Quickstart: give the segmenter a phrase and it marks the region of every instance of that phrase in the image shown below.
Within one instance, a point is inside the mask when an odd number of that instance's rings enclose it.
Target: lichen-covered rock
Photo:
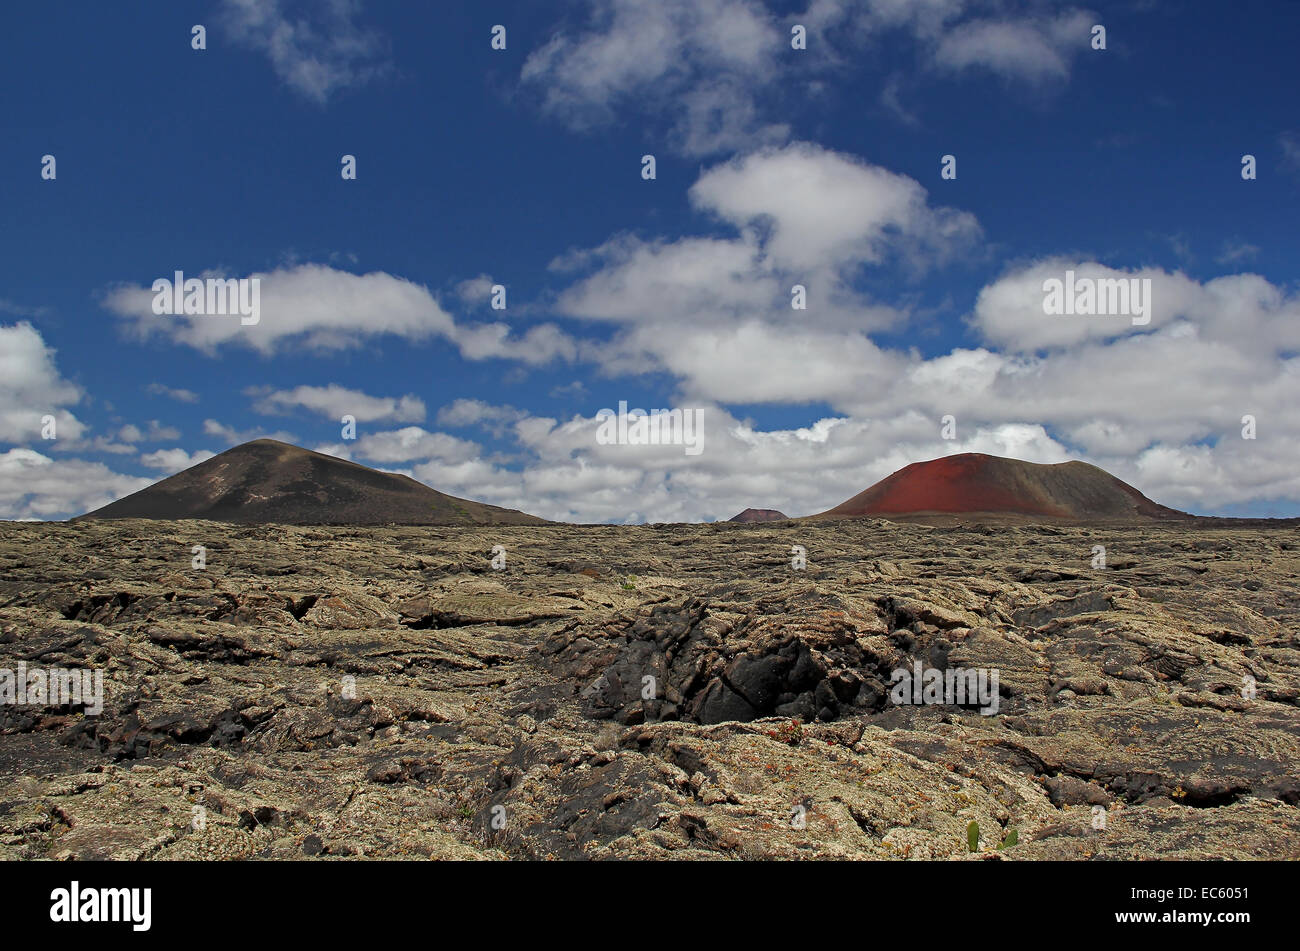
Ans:
[[[1300,548],[1291,529],[1022,526],[941,529],[876,521],[638,527],[304,528],[129,520],[0,525],[0,670],[79,668],[103,673],[103,705],[0,702],[0,859],[731,858],[1020,859],[1300,857]],[[897,671],[997,672],[996,711],[967,702],[897,703]],[[982,855],[967,852],[966,828],[978,822]],[[791,545],[807,549],[807,568],[791,568]],[[1107,569],[1092,568],[1093,545],[1107,546]],[[208,550],[202,571],[190,562],[194,544]],[[502,571],[490,563],[497,545],[509,553]],[[1013,828],[1018,844],[995,850]]]

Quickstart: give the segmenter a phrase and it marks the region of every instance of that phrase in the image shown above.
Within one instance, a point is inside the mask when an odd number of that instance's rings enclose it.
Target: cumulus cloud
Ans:
[[[882,41],[911,43],[921,64],[937,76],[983,70],[1033,86],[1068,78],[1072,59],[1089,48],[1093,14],[1071,6],[1044,14],[1041,4],[991,2],[987,0],[810,0],[805,10],[794,12],[760,0],[588,0],[582,26],[560,28],[525,60],[520,76],[522,86],[536,95],[544,111],[581,131],[614,121],[629,111],[667,125],[670,144],[685,155],[702,156],[783,143],[791,135],[789,126],[771,118],[772,106],[789,87],[827,72],[862,65],[865,51]],[[899,82],[895,76],[881,78],[880,101],[911,125],[918,120],[899,105]],[[797,22],[808,31],[808,52],[792,52],[790,29]]]
[[[357,275],[318,264],[305,264],[247,276],[260,282],[260,318],[257,324],[244,325],[238,316],[189,315],[158,315],[153,312],[153,289],[128,285],[115,287],[105,295],[104,304],[126,320],[126,326],[142,339],[160,335],[210,354],[223,344],[245,345],[269,356],[285,344],[298,344],[317,351],[350,349],[366,338],[390,334],[414,341],[451,336],[453,321],[424,286],[381,272]],[[207,270],[198,276],[202,279],[228,276]]]
[[[750,320],[763,315],[780,324],[790,324],[792,282],[805,285],[810,298],[809,317],[823,328],[831,324],[879,330],[899,319],[888,307],[871,305],[854,292],[849,280],[864,267],[905,257],[908,268],[945,260],[965,250],[981,235],[977,220],[969,213],[928,204],[926,192],[916,181],[843,154],[804,142],[777,149],[765,149],[705,171],[688,192],[697,210],[723,220],[738,230],[737,237],[645,241],[624,234],[595,249],[571,252],[551,262],[554,271],[596,270],[561,293],[557,310],[570,316],[639,324],[652,317],[694,325],[719,319]]]
[[[471,360],[506,359],[538,366],[560,361],[572,361],[578,356],[578,344],[570,336],[554,324],[542,324],[531,327],[522,334],[516,334],[510,326],[503,321],[458,327],[453,335],[463,357]]]
[[[897,372],[894,357],[885,352],[864,334],[850,331],[820,332],[794,326],[783,327],[752,321],[730,326],[683,328],[668,342],[652,329],[639,329],[610,347],[654,356],[658,366],[679,379],[682,392],[690,398],[740,404],[866,401],[882,394]]]
[[[153,480],[116,473],[103,464],[75,459],[57,460],[30,449],[16,448],[0,454],[0,517],[8,519],[53,519],[92,510],[147,486]]]
[[[163,449],[141,454],[139,460],[142,465],[154,469],[160,470],[167,475],[173,474],[214,457],[215,453],[207,450],[199,450],[191,454],[180,447],[170,449]]]
[[[805,13],[797,16],[822,43],[834,45],[837,40],[847,40],[851,47],[886,39],[913,43],[920,63],[933,71],[954,74],[983,69],[1030,86],[1068,77],[1072,59],[1090,49],[1092,26],[1098,18],[1086,9],[1028,0],[811,0]],[[896,99],[897,89],[887,86],[883,97]]]
[[[148,420],[145,431],[135,424],[126,424],[117,431],[117,438],[126,443],[137,443],[143,441],[149,441],[153,442],[178,439],[181,432],[173,427],[163,425],[159,420]]]
[[[971,322],[986,341],[1012,351],[1027,352],[1041,349],[1066,347],[1083,342],[1152,334],[1183,319],[1192,323],[1180,332],[1250,351],[1261,348],[1293,350],[1300,346],[1300,301],[1255,274],[1227,275],[1201,284],[1181,273],[1152,268],[1127,271],[1090,262],[1054,257],[1011,272],[980,291]],[[1131,316],[1047,315],[1044,310],[1046,280],[1066,281],[1068,271],[1074,273],[1076,281],[1134,280],[1151,282],[1149,323],[1135,325]]]
[[[512,406],[496,406],[480,400],[461,398],[440,409],[437,416],[437,421],[440,426],[459,427],[481,426],[499,436],[504,432],[509,425],[528,416],[527,412]]]
[[[62,377],[55,364],[55,351],[46,345],[42,335],[29,322],[23,321],[13,325],[0,325],[0,442],[18,443],[41,438],[45,416],[54,417],[56,438],[77,440],[85,431],[85,426],[66,407],[80,402],[83,395],[81,389]]]
[[[262,387],[250,388],[246,393],[257,397],[253,403],[254,411],[266,415],[287,414],[301,408],[338,421],[343,415],[351,415],[359,422],[387,421],[402,422],[419,422],[424,420],[426,413],[425,403],[412,393],[399,397],[377,397],[334,384],[325,387],[301,385],[290,390],[272,390]]]
[[[415,343],[443,338],[458,346],[467,359],[509,358],[540,364],[560,358],[571,358],[575,346],[558,328],[549,324],[536,325],[519,335],[505,322],[459,326],[426,287],[382,271],[359,275],[318,264],[302,264],[247,276],[260,282],[259,322],[245,325],[238,316],[188,315],[158,315],[153,312],[154,293],[150,287],[126,284],[116,286],[104,293],[103,306],[123,318],[123,328],[141,340],[161,336],[211,355],[227,344],[251,348],[269,357],[292,347],[324,353],[353,349],[366,341],[390,335]],[[230,277],[212,270],[196,275],[201,279]]]
[[[616,323],[623,327],[611,340],[580,347],[580,356],[597,360],[608,374],[665,371],[679,378],[686,396],[725,402],[814,401],[877,393],[897,374],[895,357],[885,355],[867,334],[899,325],[908,315],[894,307],[862,297],[852,282],[861,271],[906,256],[909,269],[957,255],[979,235],[979,225],[969,213],[930,205],[919,183],[837,152],[799,142],[781,149],[767,149],[705,171],[689,192],[695,207],[737,229],[736,237],[647,240],[618,236],[599,248],[566,254],[552,264],[555,271],[589,270],[558,295],[556,309],[568,316]],[[807,289],[808,310],[792,311],[791,290],[796,283]]]
[[[490,304],[491,292],[492,288],[497,282],[489,275],[485,273],[476,277],[459,282],[455,287],[455,293],[462,305],[469,309],[485,307]]]
[[[581,129],[612,120],[621,106],[632,103],[658,114],[672,116],[672,136],[676,146],[691,155],[782,139],[788,131],[781,124],[763,122],[755,99],[756,87],[771,80],[773,61],[783,42],[783,33],[774,16],[755,0],[598,0],[589,4],[590,17],[586,30],[561,30],[525,60],[520,81],[540,94],[544,110]]]
[[[702,175],[689,192],[693,204],[738,227],[767,226],[763,250],[774,266],[792,270],[879,262],[888,248],[915,257],[926,250],[943,256],[980,235],[974,215],[953,209],[929,206],[925,189],[916,180],[809,143],[796,143],[784,148],[761,150],[712,169]]]
[[[1097,21],[1093,15],[1079,10],[1067,10],[1054,17],[1031,17],[1014,20],[974,20],[957,25],[939,41],[933,55],[934,61],[939,67],[956,71],[982,67],[1006,78],[1036,81],[1064,79],[1069,76],[1071,58],[1091,48],[1091,26]]]
[[[554,399],[573,400],[585,398],[588,392],[586,385],[580,380],[574,380],[568,383],[555,386],[547,394]]]
[[[431,432],[415,425],[396,430],[367,434],[358,439],[350,451],[352,456],[382,463],[402,462],[420,459],[436,459],[442,462],[462,462],[475,458],[479,453],[479,447],[475,443],[443,433]]]
[[[761,265],[759,245],[751,238],[727,240],[685,237],[677,240],[648,242],[628,237],[613,240],[581,257],[584,263],[598,263],[598,270],[563,291],[556,308],[566,315],[594,320],[639,323],[657,314],[670,321],[674,316],[714,312],[736,316],[773,309],[777,299],[788,293],[775,274],[766,272]],[[567,262],[556,262],[555,267],[568,267]],[[576,263],[577,255],[568,259]]]

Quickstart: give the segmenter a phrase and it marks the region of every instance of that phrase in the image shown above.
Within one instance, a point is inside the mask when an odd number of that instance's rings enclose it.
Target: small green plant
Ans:
[[[473,807],[469,805],[462,805],[457,812],[460,818],[468,820],[473,818],[475,813]]]
[[[978,822],[972,820],[967,827],[967,841],[968,851],[972,853],[979,851],[979,829]],[[1018,844],[1018,831],[1013,827],[1008,830],[1003,840],[995,847],[999,850],[1010,848]]]
[[[635,590],[636,576],[634,575],[627,575],[622,582],[622,588],[625,590]]]

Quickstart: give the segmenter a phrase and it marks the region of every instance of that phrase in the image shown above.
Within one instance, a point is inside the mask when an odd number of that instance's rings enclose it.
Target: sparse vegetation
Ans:
[[[780,742],[793,746],[798,745],[803,737],[802,722],[796,718],[783,725],[778,729],[766,731],[768,736]]]

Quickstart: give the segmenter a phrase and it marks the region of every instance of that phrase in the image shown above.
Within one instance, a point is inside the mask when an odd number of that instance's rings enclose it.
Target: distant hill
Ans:
[[[858,517],[923,518],[946,515],[993,515],[1017,520],[1058,519],[1077,521],[1122,520],[1187,520],[1194,516],[1155,503],[1134,488],[1097,467],[1078,461],[1055,464],[1039,464],[979,453],[961,453],[906,466],[843,503],[812,518]]]
[[[548,524],[545,520],[513,510],[448,496],[412,479],[270,439],[259,439],[233,448],[144,489],[81,516],[77,519],[201,519],[247,523],[325,524],[528,525]]]
[[[788,516],[776,510],[747,508],[727,521],[747,523],[764,522],[787,520]]]

